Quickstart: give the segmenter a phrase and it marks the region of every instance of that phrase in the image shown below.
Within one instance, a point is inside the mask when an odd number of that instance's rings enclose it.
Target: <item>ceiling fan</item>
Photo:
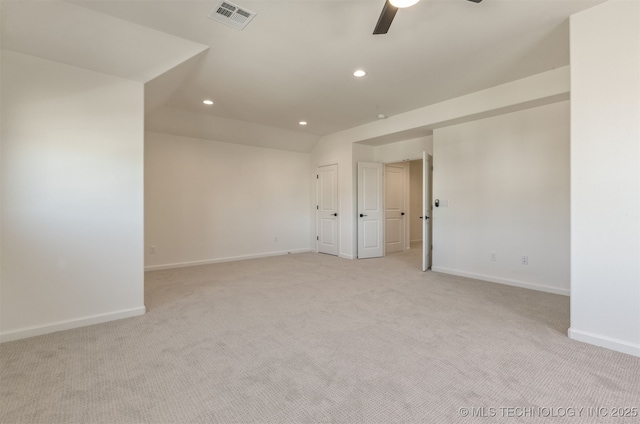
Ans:
[[[387,33],[392,22],[399,8],[403,8],[411,6],[417,3],[420,0],[386,0],[383,8],[373,33],[374,35]],[[475,3],[479,3],[483,0],[467,0]]]

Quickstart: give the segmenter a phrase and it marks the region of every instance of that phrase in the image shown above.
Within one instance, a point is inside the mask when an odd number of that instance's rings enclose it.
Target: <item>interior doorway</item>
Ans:
[[[423,235],[423,220],[425,215],[423,211],[423,158],[397,163],[386,164],[384,177],[385,197],[385,218],[384,222],[385,228],[385,254],[405,251],[411,249],[422,249]],[[429,157],[427,156],[429,165],[426,169],[431,170]],[[430,204],[430,195],[426,199]]]
[[[432,211],[432,156],[423,153],[423,158],[387,164],[364,162],[358,162],[358,259],[381,257],[393,252],[404,252],[411,249],[415,253],[420,253],[423,272],[431,267],[432,233],[431,215]]]
[[[384,191],[385,217],[384,222],[385,244],[385,254],[397,252],[403,252],[409,248],[409,224],[410,220],[409,205],[410,192],[409,191],[409,178],[410,166],[409,162],[403,162],[399,163],[385,164],[384,181]]]
[[[423,159],[409,161],[410,174],[409,179],[409,195],[410,199],[409,204],[409,245],[411,249],[421,249],[423,238],[422,220],[423,196]]]

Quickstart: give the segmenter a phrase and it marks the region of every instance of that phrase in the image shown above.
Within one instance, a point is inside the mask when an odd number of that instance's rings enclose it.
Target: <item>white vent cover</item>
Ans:
[[[241,30],[255,17],[256,13],[247,10],[228,1],[221,0],[209,14],[209,18],[237,29]]]

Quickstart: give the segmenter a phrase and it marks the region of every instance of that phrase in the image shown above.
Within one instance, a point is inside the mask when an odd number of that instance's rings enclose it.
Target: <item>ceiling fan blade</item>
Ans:
[[[385,4],[373,32],[374,35],[379,34],[386,34],[397,12],[398,8],[390,4],[389,0],[386,0]]]

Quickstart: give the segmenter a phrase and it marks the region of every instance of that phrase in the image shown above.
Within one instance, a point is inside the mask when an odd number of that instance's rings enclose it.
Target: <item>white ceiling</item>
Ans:
[[[84,55],[90,54],[87,48],[69,49],[72,39],[89,40],[93,52],[102,53],[105,44],[127,49],[130,44],[140,43],[138,34],[128,24],[173,36],[148,49],[160,55],[164,49],[180,48],[177,38],[192,42],[184,46],[184,57],[174,64],[186,63],[147,85],[148,129],[247,144],[246,138],[260,139],[259,134],[265,134],[265,146],[271,146],[272,140],[281,139],[281,145],[272,147],[308,152],[320,136],[375,121],[379,112],[391,116],[569,64],[568,16],[604,0],[486,0],[478,4],[463,0],[423,0],[411,8],[399,10],[387,35],[371,35],[385,0],[232,0],[258,14],[243,31],[239,31],[207,18],[217,1],[166,0],[87,0],[64,3],[76,14],[83,10],[93,18],[102,14],[107,20],[101,25],[115,28],[120,39],[118,43],[106,43],[107,31],[100,32],[78,19],[67,19],[64,10],[48,20],[40,18],[34,28],[29,20],[41,7],[26,6],[44,2],[6,1],[2,3],[15,3],[10,9],[3,7],[3,47],[38,55],[48,52],[49,58],[81,66]],[[121,62],[109,66],[117,68],[138,64],[134,58],[122,54]],[[360,80],[351,75],[356,68],[364,68],[369,74]],[[202,104],[203,98],[213,98],[216,103],[211,108]],[[308,120],[309,126],[299,127],[299,120]],[[295,149],[290,146],[297,138],[300,143]],[[243,121],[252,124],[242,130]],[[194,121],[200,129],[193,132]]]
[[[157,77],[176,65],[205,50],[208,46],[118,19],[64,2],[56,1],[10,1],[2,0],[2,47],[12,50],[141,82],[145,82]]]

